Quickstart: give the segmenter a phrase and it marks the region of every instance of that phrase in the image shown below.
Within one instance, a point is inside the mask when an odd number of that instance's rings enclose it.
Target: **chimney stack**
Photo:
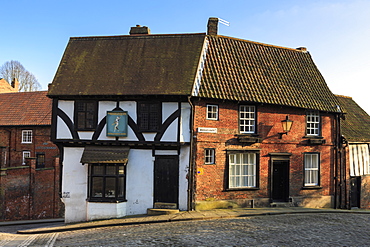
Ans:
[[[150,29],[148,27],[144,26],[136,25],[135,27],[131,27],[129,34],[132,35],[137,35],[150,34]]]
[[[19,91],[19,83],[17,79],[18,78],[13,78],[12,83],[11,81],[11,86],[15,89],[17,90],[15,91]]]
[[[218,32],[218,26],[219,18],[214,17],[210,17],[208,21],[207,30],[207,35],[217,36]]]

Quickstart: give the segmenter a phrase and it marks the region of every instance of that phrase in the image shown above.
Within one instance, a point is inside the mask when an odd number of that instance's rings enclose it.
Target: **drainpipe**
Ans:
[[[191,101],[191,96],[188,96],[188,101],[191,107],[191,115],[189,123],[191,131],[190,135],[190,162],[189,166],[188,185],[188,211],[191,211],[195,209],[194,192],[195,194],[195,183],[194,185],[195,178],[194,165],[195,167],[194,148],[194,132],[193,128],[194,122],[194,106],[192,102]]]

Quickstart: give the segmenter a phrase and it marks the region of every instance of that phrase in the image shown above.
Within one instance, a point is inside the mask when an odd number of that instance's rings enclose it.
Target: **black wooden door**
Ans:
[[[278,202],[287,202],[289,198],[289,161],[285,160],[274,160],[272,164],[272,193],[271,191],[272,200]]]
[[[351,207],[355,207],[360,208],[360,199],[361,181],[361,177],[351,177],[350,180],[351,188],[350,197],[350,201]]]
[[[156,156],[154,167],[154,202],[174,203],[178,204],[179,177],[179,165],[178,156]]]

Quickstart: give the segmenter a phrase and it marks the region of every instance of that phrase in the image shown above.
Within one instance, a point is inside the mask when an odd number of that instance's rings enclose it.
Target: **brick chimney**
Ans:
[[[150,29],[148,27],[144,26],[136,25],[135,27],[131,27],[129,34],[132,35],[137,35],[150,34]]]
[[[19,83],[17,79],[18,78],[13,78],[12,83],[11,81],[11,86],[17,91],[19,91]]]
[[[207,33],[208,35],[217,36],[218,32],[218,26],[219,18],[214,17],[210,17],[208,21],[207,29]]]

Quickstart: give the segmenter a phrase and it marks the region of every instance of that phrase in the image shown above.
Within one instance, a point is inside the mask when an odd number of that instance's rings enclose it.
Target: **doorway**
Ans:
[[[353,208],[360,208],[360,204],[361,186],[361,177],[359,176],[355,177],[351,177],[350,180],[350,207]]]
[[[272,166],[271,197],[272,201],[277,202],[288,202],[289,200],[289,164],[290,164],[289,160],[272,160]]]
[[[154,164],[154,203],[174,203],[178,204],[179,178],[179,163],[178,156],[156,156]]]

